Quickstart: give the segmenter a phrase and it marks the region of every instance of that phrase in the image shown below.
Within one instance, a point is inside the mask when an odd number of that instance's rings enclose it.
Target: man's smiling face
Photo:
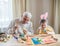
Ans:
[[[25,16],[24,15],[23,20],[25,23],[29,23],[27,22],[31,19],[29,17]]]

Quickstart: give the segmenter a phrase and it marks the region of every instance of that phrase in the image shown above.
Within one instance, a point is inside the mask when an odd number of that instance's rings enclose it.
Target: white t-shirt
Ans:
[[[28,23],[24,24],[20,23],[19,26],[19,30],[22,34],[23,32],[24,27],[25,28],[27,32],[27,35],[31,35],[34,34],[33,27],[32,26],[32,22],[29,21]]]

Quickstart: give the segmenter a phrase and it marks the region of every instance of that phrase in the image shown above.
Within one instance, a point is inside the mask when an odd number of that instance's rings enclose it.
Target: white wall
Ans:
[[[13,19],[20,18],[20,20],[23,13],[24,11],[25,13],[25,0],[12,0],[12,4],[13,10]]]

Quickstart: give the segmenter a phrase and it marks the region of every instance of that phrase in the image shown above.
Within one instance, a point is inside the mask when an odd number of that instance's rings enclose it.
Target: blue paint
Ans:
[[[38,38],[32,38],[32,40],[35,45],[40,44],[42,43],[38,41]]]

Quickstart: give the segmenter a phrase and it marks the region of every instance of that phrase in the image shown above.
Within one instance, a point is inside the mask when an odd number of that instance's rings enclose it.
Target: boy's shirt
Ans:
[[[48,24],[44,30],[41,29],[41,27],[39,27],[39,34],[55,34],[53,28],[50,26]]]

